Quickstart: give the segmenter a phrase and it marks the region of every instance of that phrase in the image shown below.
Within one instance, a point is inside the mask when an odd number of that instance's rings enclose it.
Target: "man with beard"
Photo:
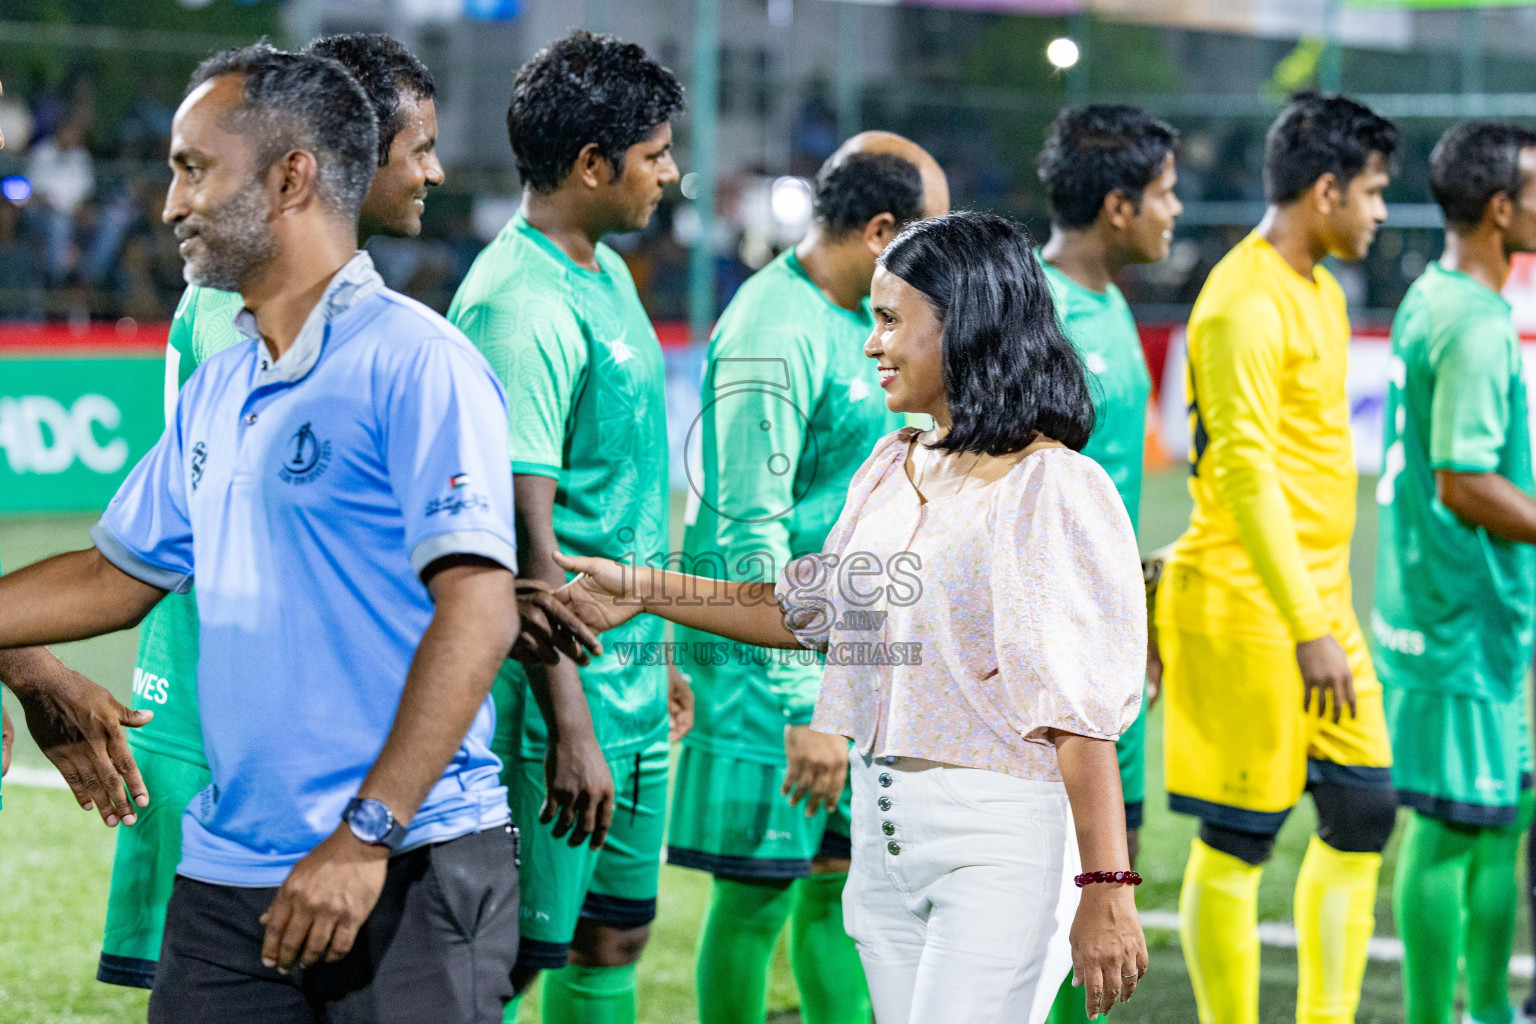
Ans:
[[[492,753],[489,685],[518,632],[506,439],[479,424],[505,414],[505,401],[487,364],[441,316],[385,288],[356,242],[358,212],[378,164],[376,119],[365,92],[337,62],[255,46],[218,53],[199,68],[174,121],[165,219],[176,226],[189,282],[241,293],[240,342],[203,363],[181,393],[175,422],[121,488],[92,534],[96,547],[51,558],[0,578],[0,648],[85,638],[135,624],[165,595],[198,583],[200,724],[213,780],[184,815],[181,857],[149,1010],[149,1021],[484,1021],[500,1014],[517,945],[515,841]]]
[[[210,783],[196,701],[198,621],[194,594],[172,594],[155,607],[141,625],[130,707],[153,712],[152,724],[131,734],[130,745],[153,801],[139,813],[136,827],[118,834],[98,981],[151,989],[180,849],[182,812],[193,797]],[[373,234],[412,238],[419,233],[426,190],[444,181],[436,153],[435,85],[426,67],[399,42],[383,34],[361,33],[325,37],[310,43],[307,53],[340,61],[367,92],[379,124],[378,169],[360,212],[359,245]],[[189,285],[177,308],[168,343],[166,370],[167,423],[174,422],[178,390],[202,362],[242,339],[234,320],[244,303],[238,293]]]

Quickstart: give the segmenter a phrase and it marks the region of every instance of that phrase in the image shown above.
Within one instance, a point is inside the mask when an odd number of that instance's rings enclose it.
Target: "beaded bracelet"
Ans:
[[[1093,883],[1120,883],[1134,886],[1142,884],[1143,878],[1135,871],[1119,871],[1115,872],[1090,872],[1077,875],[1074,879],[1076,886],[1081,888]]]

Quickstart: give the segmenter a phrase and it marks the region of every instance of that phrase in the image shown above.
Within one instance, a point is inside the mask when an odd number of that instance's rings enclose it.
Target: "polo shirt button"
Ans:
[[[251,413],[244,418],[247,425],[254,425],[257,421],[257,414]]]
[[[900,844],[895,841],[890,841],[887,846],[888,851],[891,855],[895,856],[900,854],[901,850]]]
[[[896,828],[893,822],[889,821],[884,821],[881,826],[883,833],[889,836],[895,835]]]
[[[881,773],[878,777],[879,785],[887,788],[893,785],[893,777],[888,773]]]
[[[878,806],[881,811],[889,811],[892,806],[892,802],[888,796],[880,796],[877,802]]]
[[[881,763],[887,765],[895,765],[899,759],[897,756],[887,755],[880,759]]]

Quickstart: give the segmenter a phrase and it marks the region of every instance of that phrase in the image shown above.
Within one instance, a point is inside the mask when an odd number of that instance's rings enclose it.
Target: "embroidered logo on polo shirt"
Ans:
[[[193,446],[190,470],[190,481],[191,489],[194,493],[199,485],[203,474],[207,456],[207,448],[205,442],[199,441]]]
[[[328,466],[331,459],[331,443],[316,437],[310,422],[305,422],[295,432],[288,442],[284,461],[279,470],[279,476],[286,482],[292,484],[308,484],[319,478]]]

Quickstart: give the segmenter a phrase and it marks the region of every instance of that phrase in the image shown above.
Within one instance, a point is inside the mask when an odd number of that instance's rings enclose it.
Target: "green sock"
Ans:
[[[815,874],[799,881],[795,887],[798,896],[791,922],[789,947],[791,963],[801,1001],[802,1024],[868,1024],[872,1012],[866,979],[853,941],[847,934],[843,923],[842,894],[847,874]]]
[[[517,1024],[522,1002],[522,995],[516,995],[505,1006],[503,1016],[503,1024]]]
[[[1517,822],[1501,828],[1484,828],[1479,831],[1469,873],[1467,938],[1465,951],[1468,1014],[1479,1024],[1512,1024],[1513,1011],[1508,998],[1508,962],[1512,951],[1516,920],[1516,902],[1509,897],[1518,887],[1516,867],[1519,843],[1532,817],[1532,793],[1523,791]]]
[[[700,1024],[761,1024],[765,1021],[770,963],[777,938],[795,906],[796,892],[789,881],[746,881],[716,877],[713,883],[711,899],[700,939],[696,969]]]
[[[1444,1024],[1452,1019],[1460,948],[1465,931],[1467,882],[1479,830],[1451,824],[1415,813],[1409,821],[1396,866],[1393,901],[1398,931],[1405,946],[1403,969],[1405,1024]]]
[[[636,968],[634,964],[616,967],[592,967],[570,964],[558,970],[545,972],[542,993],[542,1011],[544,1024],[636,1024],[635,982]]]

